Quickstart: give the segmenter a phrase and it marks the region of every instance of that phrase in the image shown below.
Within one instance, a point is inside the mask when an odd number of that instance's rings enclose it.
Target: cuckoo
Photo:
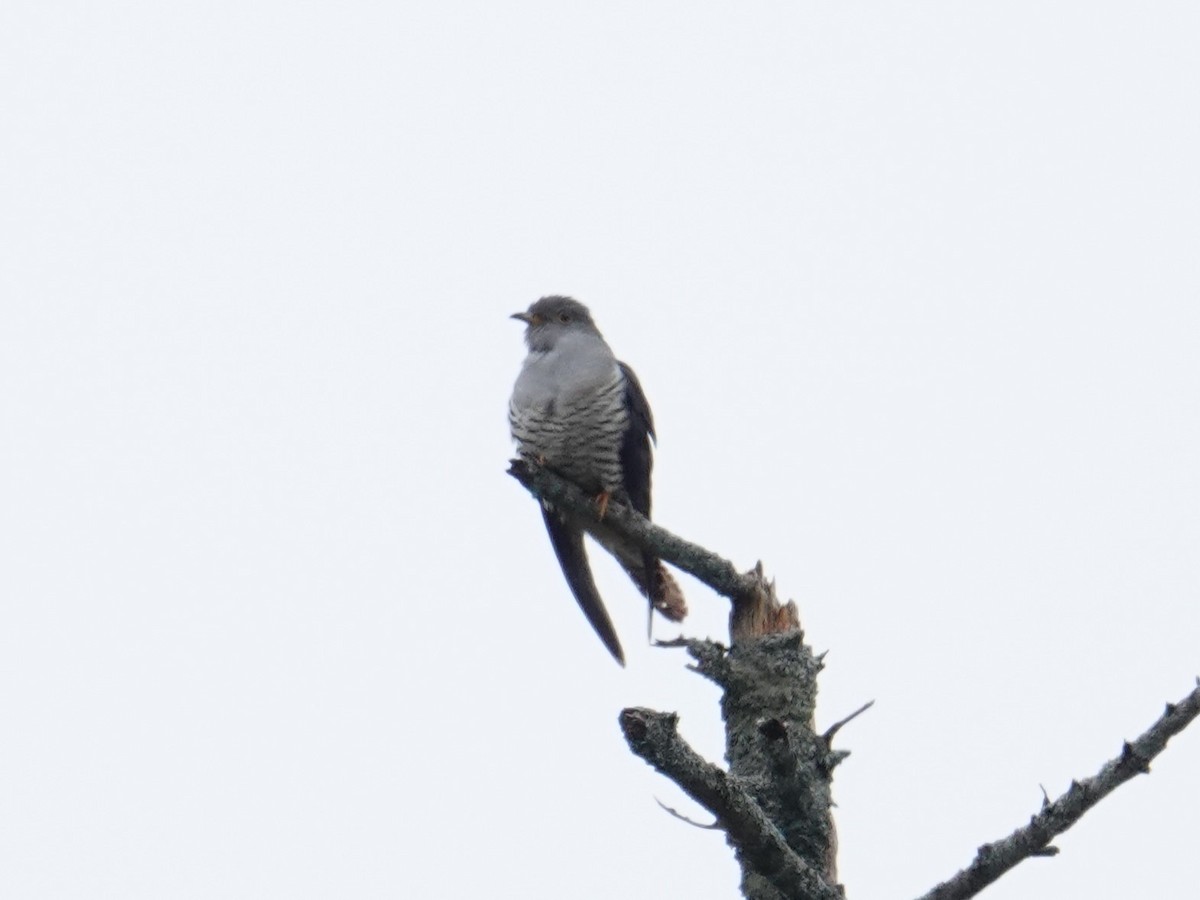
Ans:
[[[510,399],[509,418],[512,435],[521,456],[546,466],[579,486],[596,498],[598,521],[583,522],[543,503],[542,512],[550,540],[569,587],[584,614],[613,657],[623,665],[625,654],[593,579],[583,539],[585,529],[614,556],[655,610],[677,622],[687,613],[681,589],[660,560],[602,526],[609,499],[627,503],[647,518],[651,512],[652,442],[655,438],[652,414],[637,377],[629,366],[617,360],[583,304],[569,297],[548,296],[511,317],[524,322],[528,351]]]

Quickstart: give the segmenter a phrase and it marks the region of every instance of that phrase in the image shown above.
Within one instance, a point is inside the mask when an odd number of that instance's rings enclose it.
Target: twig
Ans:
[[[1179,733],[1200,715],[1200,678],[1197,687],[1178,704],[1167,703],[1165,712],[1149,729],[1133,742],[1125,742],[1120,755],[1107,762],[1094,777],[1072,782],[1065,793],[1052,802],[1043,802],[1042,810],[1031,817],[1030,823],[997,842],[980,846],[971,864],[924,895],[919,900],[964,900],[973,896],[1028,857],[1054,855],[1058,850],[1050,846],[1051,840],[1071,827],[1090,809],[1119,786],[1139,774],[1150,773],[1149,764],[1165,747],[1169,739]]]
[[[629,540],[663,560],[692,575],[732,602],[730,622],[731,643],[737,644],[743,639],[800,629],[798,610],[793,602],[781,604],[776,597],[774,583],[766,579],[761,562],[748,572],[738,572],[731,562],[699,545],[689,542],[654,524],[624,503],[609,503],[602,521],[597,516],[596,504],[582,489],[549,469],[524,459],[510,460],[509,473],[538,499],[570,515],[579,525],[605,544],[604,536],[614,534]]]
[[[854,719],[871,708],[876,701],[873,700],[868,702],[847,716],[831,725],[823,734],[822,737],[828,747],[831,743],[833,738],[840,729]]]
[[[677,819],[702,830],[722,830],[719,821],[715,821],[710,824],[706,824],[698,822],[680,813],[657,798],[655,798],[656,803],[666,812]]]
[[[597,520],[595,503],[582,489],[545,467],[535,465],[524,459],[512,459],[508,472],[528,490],[540,499],[577,517],[583,525],[594,531],[607,527],[699,579],[723,596],[734,600],[755,590],[754,578],[749,574],[739,573],[729,561],[700,546],[684,540],[654,524],[625,504],[612,502],[608,505],[603,522]]]

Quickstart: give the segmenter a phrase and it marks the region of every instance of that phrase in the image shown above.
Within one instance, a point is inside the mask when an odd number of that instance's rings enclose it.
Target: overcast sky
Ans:
[[[0,895],[13,898],[735,898],[738,872],[720,835],[669,819],[654,799],[707,818],[624,747],[616,714],[631,704],[680,711],[682,732],[713,761],[724,749],[714,689],[686,671],[682,654],[645,646],[643,603],[610,559],[594,563],[630,661],[619,670],[581,617],[558,572],[534,501],[508,476],[507,396],[525,350],[511,314],[547,292],[577,295],[643,382],[658,421],[655,515],[660,523],[749,567],[760,557],[827,660],[817,720],[822,728],[872,698],[877,706],[838,735],[852,755],[836,775],[841,875],[851,898],[913,898],[968,863],[976,847],[1026,822],[1042,798],[1093,772],[1192,687],[1200,669],[1200,6],[1187,3],[603,4],[4,2],[0,22]],[[1025,863],[986,894],[993,899],[1196,897],[1200,814],[1200,728],[1057,841],[1061,856]],[[726,602],[684,577],[693,612],[683,633],[722,638]]]

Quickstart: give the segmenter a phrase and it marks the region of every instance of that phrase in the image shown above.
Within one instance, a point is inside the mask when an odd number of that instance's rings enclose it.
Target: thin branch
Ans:
[[[739,573],[729,561],[700,546],[684,540],[654,524],[625,504],[613,502],[608,505],[602,522],[597,519],[595,503],[582,489],[543,466],[538,466],[524,459],[512,459],[508,472],[536,497],[576,517],[592,531],[607,527],[699,579],[718,593],[734,600],[755,591],[755,584],[752,575]]]
[[[690,639],[680,636],[680,637],[668,639],[655,639],[652,644],[653,647],[658,648],[669,649],[684,648],[688,647],[692,639]]]
[[[726,773],[697,754],[677,733],[677,716],[642,708],[627,708],[620,713],[619,722],[631,750],[661,773],[670,778],[695,800],[711,812],[748,865],[785,896],[808,898],[812,900],[844,900],[841,891],[830,885],[792,849],[755,800]]]
[[[847,716],[831,725],[823,734],[822,737],[828,747],[831,743],[833,738],[841,728],[874,706],[875,701],[873,700],[868,702]]]
[[[677,819],[702,830],[722,830],[719,820],[710,824],[706,824],[698,822],[680,813],[657,798],[655,798],[656,803],[666,812]]]
[[[1139,774],[1149,774],[1150,763],[1165,747],[1169,739],[1179,733],[1200,715],[1200,678],[1197,687],[1178,704],[1167,703],[1165,712],[1149,729],[1133,742],[1124,744],[1120,755],[1109,761],[1091,778],[1073,782],[1065,793],[1052,802],[1043,802],[1042,810],[1031,817],[1030,823],[997,842],[981,846],[971,864],[924,895],[919,900],[964,900],[973,896],[1028,857],[1053,855],[1058,851],[1049,844],[1053,838],[1069,829],[1090,809],[1119,786]]]
[[[605,535],[617,535],[634,543],[663,560],[692,575],[732,602],[730,626],[732,643],[736,644],[743,639],[800,629],[798,611],[794,603],[781,604],[776,597],[774,583],[764,577],[761,561],[749,572],[739,573],[731,562],[699,545],[689,542],[654,524],[624,503],[608,503],[603,519],[598,518],[596,503],[582,489],[549,469],[525,459],[510,460],[509,473],[538,499],[570,515],[582,527],[603,543]]]

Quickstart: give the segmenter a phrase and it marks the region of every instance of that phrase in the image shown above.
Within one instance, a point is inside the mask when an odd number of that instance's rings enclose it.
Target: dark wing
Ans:
[[[543,514],[548,534],[564,575],[574,597],[591,625],[615,659],[624,667],[625,662],[619,639],[594,582],[583,541],[583,531],[571,524],[553,511],[543,506]]]
[[[651,514],[652,441],[656,439],[651,409],[636,374],[626,363],[617,362],[626,382],[625,401],[629,416],[629,423],[623,438],[620,456],[624,488],[633,507],[648,519]],[[635,568],[623,562],[631,578],[650,602],[647,631],[648,639],[652,633],[653,612],[659,585],[655,578],[662,564],[653,554],[647,552],[642,555],[640,578]]]
[[[625,379],[625,401],[629,414],[629,423],[623,438],[620,457],[625,490],[633,507],[649,519],[651,511],[651,485],[652,455],[651,441],[655,439],[653,419],[650,407],[636,375],[626,363],[618,362],[620,369]]]

